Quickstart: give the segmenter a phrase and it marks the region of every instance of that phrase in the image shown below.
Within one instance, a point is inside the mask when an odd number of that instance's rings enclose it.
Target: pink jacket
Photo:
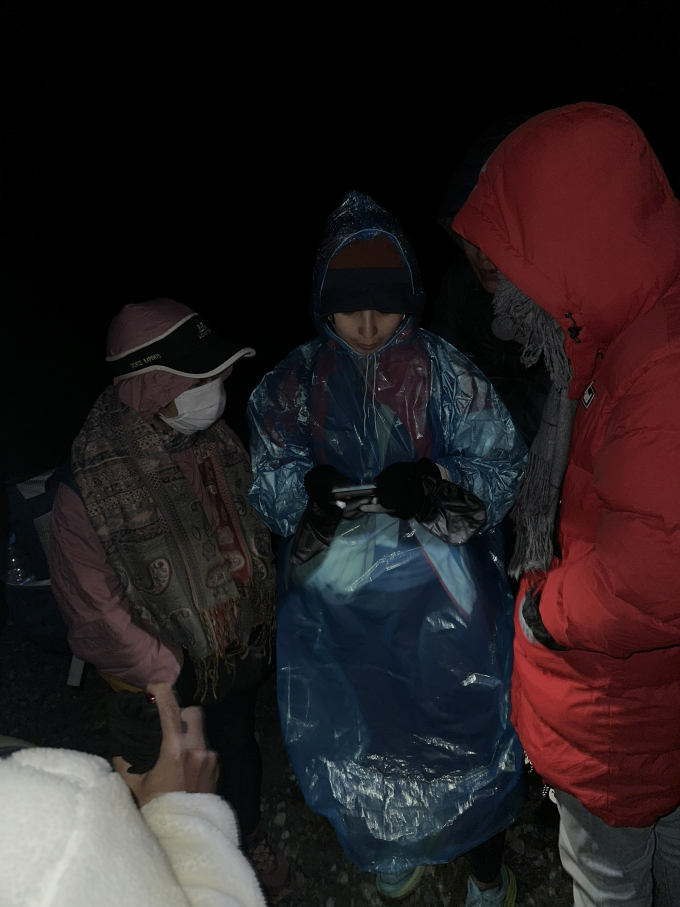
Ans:
[[[109,564],[81,500],[75,491],[62,484],[58,489],[52,513],[52,533],[50,565],[53,592],[69,629],[68,638],[73,653],[99,670],[138,687],[157,682],[175,683],[183,662],[182,648],[152,636],[132,621],[129,605],[117,575]],[[116,386],[121,400],[150,422],[161,408],[193,385],[195,380],[156,370],[120,381]],[[114,318],[107,341],[108,355],[114,355],[132,346],[131,339],[139,344],[157,335],[159,330],[168,329],[191,310],[178,303],[167,300],[167,326],[158,322],[137,325],[133,339],[121,327],[120,321]],[[214,526],[214,518],[193,452],[188,450],[173,455],[203,505],[207,517]]]

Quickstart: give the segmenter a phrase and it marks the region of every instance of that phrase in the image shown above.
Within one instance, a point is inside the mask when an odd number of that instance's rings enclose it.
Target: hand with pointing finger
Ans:
[[[153,768],[144,774],[132,774],[128,772],[131,764],[118,755],[112,759],[113,768],[120,774],[135,796],[140,807],[157,797],[176,790],[192,793],[214,793],[219,772],[217,754],[207,748],[203,728],[203,713],[201,707],[190,707],[180,710],[174,692],[168,683],[149,684],[146,691],[155,698],[159,713],[162,733],[162,740],[159,757]]]

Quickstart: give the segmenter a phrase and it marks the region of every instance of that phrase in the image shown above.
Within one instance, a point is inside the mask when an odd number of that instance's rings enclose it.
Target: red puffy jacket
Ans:
[[[577,797],[589,810],[613,826],[647,826],[680,804],[680,210],[659,163],[638,127],[619,109],[584,102],[542,114],[516,130],[493,154],[469,199],[452,223],[453,229],[480,248],[511,282],[558,320],[574,374],[569,396],[582,400],[577,409],[563,489],[559,529],[561,556],[541,578],[540,612],[547,630],[567,651],[556,651],[528,641],[516,620],[513,721],[531,761],[548,783]],[[528,581],[525,577],[518,599],[521,603]]]

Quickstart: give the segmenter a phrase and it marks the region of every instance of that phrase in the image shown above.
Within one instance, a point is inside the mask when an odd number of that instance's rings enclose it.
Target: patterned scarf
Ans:
[[[98,398],[72,448],[72,468],[88,514],[108,560],[119,577],[136,622],[152,634],[186,648],[196,666],[200,692],[204,695],[209,680],[215,689],[220,658],[233,665],[233,658],[246,656],[253,627],[262,627],[254,645],[269,645],[274,625],[275,578],[269,533],[256,516],[245,495],[252,482],[250,459],[236,435],[221,421],[205,431],[188,437],[172,430],[162,431],[144,421],[134,410],[120,402],[112,385]],[[171,454],[191,446],[212,506],[214,530],[193,489]]]

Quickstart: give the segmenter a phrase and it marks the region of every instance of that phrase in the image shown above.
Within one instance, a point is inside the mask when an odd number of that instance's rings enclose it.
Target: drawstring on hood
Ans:
[[[356,362],[360,372],[365,361],[365,368],[363,371],[364,387],[363,404],[362,402],[363,414],[363,431],[364,437],[367,437],[367,421],[369,409],[369,403],[368,398],[370,389],[372,397],[374,438],[378,435],[377,413],[377,393],[378,353],[372,353],[367,355],[358,356]],[[369,373],[372,369],[372,378],[369,385]]]

